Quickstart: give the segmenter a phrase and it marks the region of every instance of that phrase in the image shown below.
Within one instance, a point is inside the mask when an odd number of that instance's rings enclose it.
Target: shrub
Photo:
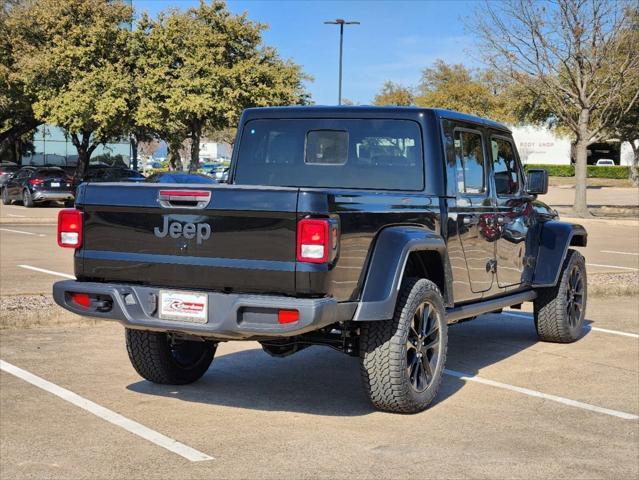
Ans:
[[[559,165],[537,164],[528,164],[523,167],[526,172],[530,169],[543,169],[547,171],[549,176],[560,177],[572,177],[575,173],[573,165]]]
[[[629,167],[625,166],[587,166],[587,176],[590,178],[598,178],[621,179],[628,179],[630,174]]]
[[[587,177],[592,178],[629,179],[629,167],[625,166],[599,166],[591,165],[587,167]],[[536,164],[528,164],[523,166],[526,172],[530,169],[544,169],[548,171],[549,176],[560,177],[573,177],[575,174],[574,165],[558,165]]]

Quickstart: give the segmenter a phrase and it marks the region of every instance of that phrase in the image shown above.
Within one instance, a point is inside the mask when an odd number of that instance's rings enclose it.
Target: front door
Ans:
[[[494,184],[496,212],[494,222],[496,226],[497,238],[496,243],[497,280],[499,287],[516,287],[522,283],[531,271],[533,257],[527,249],[531,244],[528,237],[535,218],[531,200],[525,193],[522,173],[514,144],[510,137],[493,134],[490,140],[490,146]]]
[[[489,191],[483,136],[481,132],[472,128],[456,127],[453,132],[455,160],[456,203],[457,223],[458,231],[463,251],[472,292],[479,293],[490,290],[493,284],[495,268],[495,239],[493,226],[494,208]]]

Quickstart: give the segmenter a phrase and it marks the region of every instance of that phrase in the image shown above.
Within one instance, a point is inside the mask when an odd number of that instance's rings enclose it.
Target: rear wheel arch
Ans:
[[[354,317],[354,321],[384,320],[392,317],[402,282],[407,278],[427,278],[436,284],[442,293],[446,306],[452,305],[452,293],[450,267],[446,250],[445,240],[437,233],[423,227],[407,225],[387,227],[378,234],[364,279],[361,298]]]
[[[428,279],[437,285],[444,299],[446,305],[452,304],[452,299],[448,296],[453,294],[447,283],[447,278],[451,278],[449,273],[447,277],[445,258],[440,251],[434,250],[414,250],[409,253],[403,273],[402,279],[411,278],[423,278]]]

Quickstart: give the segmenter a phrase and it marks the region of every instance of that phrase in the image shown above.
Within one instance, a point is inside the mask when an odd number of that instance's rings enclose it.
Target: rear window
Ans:
[[[255,120],[247,122],[244,127],[239,149],[234,183],[253,185],[399,190],[422,190],[424,183],[421,136],[420,126],[410,120],[288,119],[284,120]]]
[[[64,176],[65,174],[63,170],[58,168],[39,168],[41,169],[37,169],[36,174],[38,177],[47,177],[45,178],[53,177],[57,177]]]

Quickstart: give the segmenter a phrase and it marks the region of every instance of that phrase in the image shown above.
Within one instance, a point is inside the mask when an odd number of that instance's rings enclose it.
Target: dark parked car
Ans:
[[[541,341],[569,343],[583,336],[587,294],[585,258],[574,248],[587,245],[587,232],[582,226],[562,221],[536,197],[547,192],[548,178],[546,170],[523,170],[510,129],[500,123],[455,112],[422,108],[320,107],[247,109],[241,117],[227,185],[81,184],[75,209],[63,210],[59,216],[58,244],[75,250],[75,279],[55,283],[53,292],[56,303],[77,314],[121,322],[126,329],[127,352],[134,368],[144,378],[157,384],[189,384],[207,372],[221,341],[256,340],[270,356],[285,357],[312,345],[326,346],[359,357],[364,386],[373,406],[390,412],[420,412],[435,398],[444,372],[447,353],[447,325],[532,301],[535,327]],[[450,353],[458,365],[468,353],[455,347]],[[505,348],[488,341],[476,348]],[[261,374],[259,365],[253,365],[256,378]]]
[[[146,182],[153,183],[200,184],[213,184],[217,183],[214,178],[203,174],[196,174],[177,172],[165,172],[161,173],[155,173],[146,178]]]
[[[13,163],[2,162],[0,165],[0,187],[6,183],[19,169],[20,167]]]
[[[64,170],[58,167],[41,167],[27,166],[22,168],[9,179],[2,187],[2,200],[5,205],[11,204],[14,201],[21,201],[25,207],[29,208],[41,203],[49,201],[68,201],[73,200],[74,196],[71,186],[71,180],[67,175]]]

